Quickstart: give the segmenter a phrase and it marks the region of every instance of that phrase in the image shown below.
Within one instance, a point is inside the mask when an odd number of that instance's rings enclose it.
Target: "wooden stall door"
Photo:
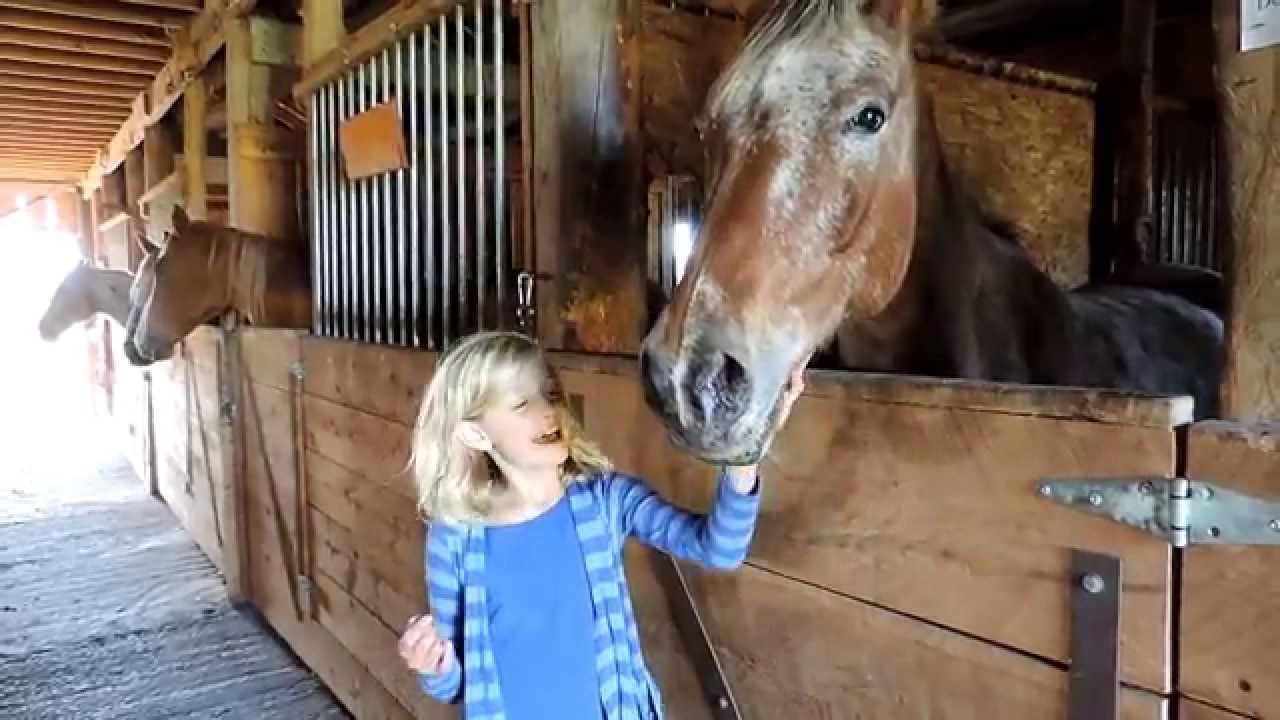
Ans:
[[[1252,717],[1273,718],[1280,709],[1280,571],[1280,546],[1191,546],[1184,550],[1181,627],[1181,694]],[[1280,424],[1242,424],[1220,421],[1207,421],[1194,425],[1188,435],[1187,477],[1272,501],[1280,501]],[[1202,710],[1182,718],[1228,718]]]
[[[1170,688],[1171,556],[1169,545],[1141,533],[1046,502],[1035,491],[1045,476],[1170,475],[1173,469],[1175,409],[1164,401],[1061,390],[1016,389],[811,372],[809,387],[763,469],[763,509],[748,564],[732,574],[688,570],[698,605],[747,717],[986,718],[1066,717],[1070,626],[1071,548],[1116,554],[1123,560],[1120,718],[1164,718]],[[643,400],[632,363],[558,354],[567,392],[580,396],[587,428],[623,470],[640,474],[678,504],[704,509],[711,497],[712,470],[673,449]],[[643,553],[629,570],[646,646],[673,717],[699,717],[703,704]]]

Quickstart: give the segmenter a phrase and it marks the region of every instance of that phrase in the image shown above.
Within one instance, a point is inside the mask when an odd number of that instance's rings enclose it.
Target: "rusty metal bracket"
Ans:
[[[1068,720],[1114,720],[1117,716],[1119,621],[1121,590],[1121,563],[1119,557],[1073,549],[1071,577],[1071,658],[1069,688]]]
[[[653,568],[664,589],[677,631],[694,667],[711,709],[711,716],[717,720],[742,720],[743,716],[727,680],[725,673],[697,608],[685,577],[676,559],[662,552],[650,551]]]

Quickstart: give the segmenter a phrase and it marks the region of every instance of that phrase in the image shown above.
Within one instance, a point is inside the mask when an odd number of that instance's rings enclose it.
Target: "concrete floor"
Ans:
[[[73,451],[36,453],[39,442],[19,443],[0,451],[0,718],[16,720],[78,720],[186,718],[304,719],[349,717],[316,678],[254,616],[229,607],[216,569],[183,531],[165,505],[147,496],[130,467],[103,442],[95,444],[80,434]]]

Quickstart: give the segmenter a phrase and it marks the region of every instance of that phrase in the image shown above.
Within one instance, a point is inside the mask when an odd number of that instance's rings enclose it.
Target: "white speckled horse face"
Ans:
[[[676,443],[711,462],[752,462],[767,450],[777,403],[790,370],[808,360],[848,313],[871,317],[881,312],[900,288],[913,246],[916,219],[915,140],[918,101],[911,45],[916,29],[931,21],[937,9],[934,0],[783,0],[761,18],[742,51],[710,91],[705,114],[705,138],[709,156],[708,191],[705,220],[684,277],[644,343],[641,356],[642,378],[650,406],[662,417]]]

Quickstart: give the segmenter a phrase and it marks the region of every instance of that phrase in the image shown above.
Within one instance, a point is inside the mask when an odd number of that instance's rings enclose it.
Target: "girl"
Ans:
[[[582,435],[563,401],[557,376],[533,341],[521,334],[490,332],[468,336],[440,359],[423,399],[415,430],[412,462],[418,488],[420,510],[431,521],[426,541],[426,567],[431,615],[412,618],[399,643],[400,655],[417,674],[423,690],[443,703],[463,702],[466,717],[514,720],[648,720],[662,717],[660,694],[644,662],[623,567],[622,547],[629,534],[663,551],[719,569],[737,568],[746,557],[760,502],[755,466],[727,467],[720,472],[715,503],[708,516],[690,514],[667,503],[640,480],[611,470],[603,454]],[[802,369],[796,370],[781,402],[780,425],[803,388]]]

